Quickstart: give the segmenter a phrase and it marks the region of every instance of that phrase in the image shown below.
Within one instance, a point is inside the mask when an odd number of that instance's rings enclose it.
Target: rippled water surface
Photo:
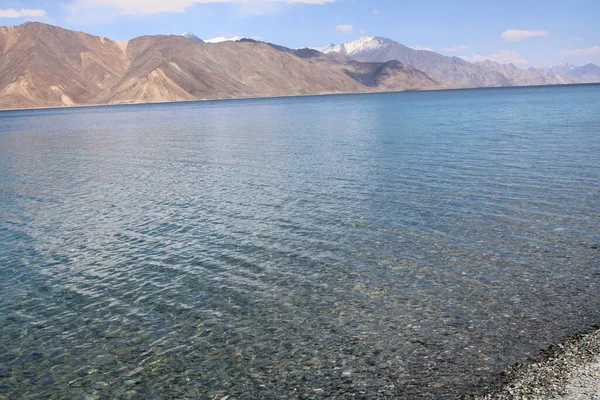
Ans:
[[[480,388],[500,371],[566,336],[600,323],[600,85],[337,96],[0,112],[0,398],[168,398],[235,399],[258,398],[453,398]]]

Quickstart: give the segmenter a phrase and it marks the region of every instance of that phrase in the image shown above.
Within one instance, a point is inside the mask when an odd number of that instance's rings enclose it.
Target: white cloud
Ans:
[[[430,47],[418,45],[410,47],[415,50],[422,50],[429,51],[433,51]]]
[[[595,47],[585,48],[575,49],[569,50],[565,50],[560,53],[561,56],[571,56],[575,57],[582,56],[587,56],[600,54],[600,46],[593,46]]]
[[[372,14],[378,15],[382,12],[378,9],[373,9],[372,12]]]
[[[548,36],[549,32],[545,30],[506,30],[501,34],[502,38],[506,41],[520,41],[525,38],[533,37],[537,37]]]
[[[352,25],[346,24],[341,24],[343,25],[338,25],[336,26],[336,30],[341,33],[347,34],[352,32],[354,28],[353,27]]]
[[[334,2],[337,0],[167,0],[169,1],[161,0],[76,0],[72,5],[72,10],[84,10],[90,7],[105,7],[113,9],[122,15],[143,14],[148,14],[168,12],[185,12],[185,10],[195,4],[210,3],[237,3],[245,7],[251,7],[254,5],[265,5],[277,3],[284,4],[303,4],[322,5]]]
[[[19,10],[11,9],[0,9],[0,18],[10,18],[33,17],[42,17],[46,15],[46,11],[39,9],[23,9]]]
[[[493,54],[485,55],[481,55],[461,56],[462,59],[469,62],[483,62],[488,60],[504,64],[510,63],[517,64],[526,64],[529,62],[519,53],[514,51],[506,50],[501,50],[498,52]]]
[[[459,46],[454,46],[447,48],[442,49],[442,51],[452,52],[456,52],[466,50],[469,48],[465,45],[457,45]]]

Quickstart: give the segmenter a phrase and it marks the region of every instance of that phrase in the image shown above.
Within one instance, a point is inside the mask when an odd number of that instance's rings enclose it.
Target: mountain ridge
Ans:
[[[21,25],[0,27],[0,109],[42,107],[213,99],[414,90],[431,90],[466,87],[509,86],[582,82],[595,79],[598,67],[592,64],[580,68],[581,78],[566,78],[549,71],[536,69],[522,70],[511,64],[506,65],[488,61],[473,64],[456,57],[447,57],[431,51],[412,49],[390,39],[371,36],[352,44],[330,45],[323,53],[312,49],[294,49],[250,39],[234,38],[222,41],[203,41],[193,34],[143,36],[126,41],[117,41],[38,22],[30,22]]]
[[[120,42],[37,22],[11,27],[0,27],[0,108],[19,108],[171,101],[320,94],[437,89],[446,87],[408,66],[384,68],[377,73],[379,77],[368,85],[352,76],[354,70],[346,71],[345,65],[321,53],[318,60],[310,60],[297,51],[249,40],[229,41],[214,44],[201,42],[178,35],[143,36],[124,42]],[[379,65],[363,65],[359,62],[351,68],[362,68],[369,73],[378,69]]]

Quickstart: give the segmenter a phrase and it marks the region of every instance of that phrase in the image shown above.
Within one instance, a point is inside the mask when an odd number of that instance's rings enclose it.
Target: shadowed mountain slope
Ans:
[[[337,53],[325,54],[313,49],[306,48],[295,50],[269,43],[267,44],[280,51],[292,54],[313,64],[325,66],[329,69],[334,69],[342,72],[371,89],[371,91],[393,91],[438,89],[455,87],[452,85],[442,84],[420,71],[406,64],[394,60],[386,62],[361,62],[349,57]]]

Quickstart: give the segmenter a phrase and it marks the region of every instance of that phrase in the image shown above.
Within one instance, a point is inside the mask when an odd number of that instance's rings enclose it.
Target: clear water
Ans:
[[[452,398],[479,389],[506,367],[561,339],[600,322],[600,85],[335,96],[0,112],[0,398],[332,398]]]

